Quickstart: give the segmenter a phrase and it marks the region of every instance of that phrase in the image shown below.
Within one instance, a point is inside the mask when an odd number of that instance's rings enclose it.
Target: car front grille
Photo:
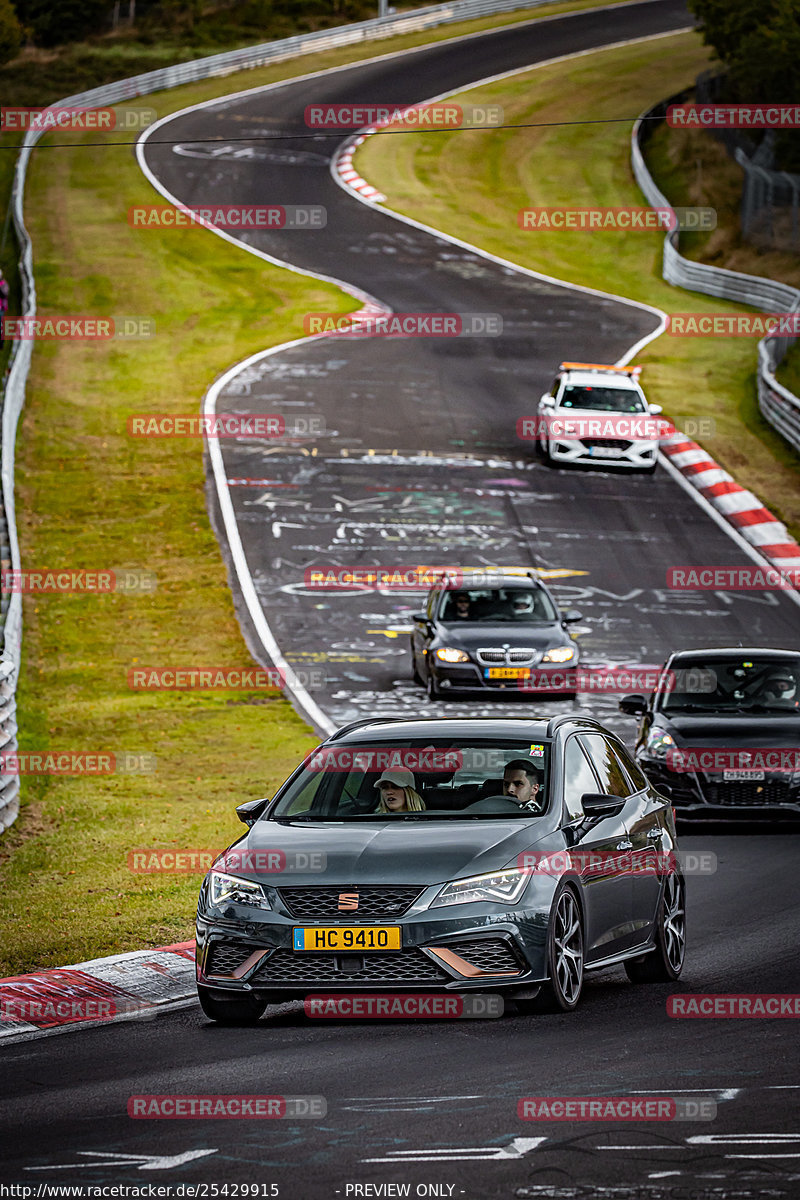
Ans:
[[[314,887],[291,887],[279,889],[279,894],[290,916],[301,919],[319,919],[335,917],[339,920],[350,920],[357,922],[374,918],[398,918],[404,915],[424,889],[418,886],[375,886],[361,887],[354,885],[334,888]],[[340,895],[350,897],[358,895],[358,908],[340,908]],[[352,900],[343,902],[349,905]]]
[[[399,985],[440,984],[452,981],[452,977],[421,951],[416,949],[394,952],[361,954],[301,953],[280,949],[274,951],[251,978],[250,983],[261,987],[300,985],[319,986],[327,983],[341,985],[362,982]]]
[[[757,807],[791,803],[800,803],[800,791],[786,780],[767,779],[760,781],[724,781],[708,782],[703,785],[703,792],[708,803],[733,807]]]
[[[502,939],[471,939],[459,942],[447,942],[442,947],[451,951],[472,965],[487,973],[499,973],[516,972],[525,968],[525,964],[521,962],[510,943]]]
[[[228,976],[240,967],[251,954],[266,947],[238,941],[225,941],[219,940],[211,943],[206,961],[205,974],[209,975]]]
[[[581,438],[582,443],[586,446],[591,448],[595,447],[608,449],[611,448],[622,450],[629,450],[632,444],[631,440],[607,438]]]
[[[476,649],[476,656],[479,663],[487,666],[500,664],[529,665],[537,661],[539,651],[532,647],[496,648],[489,647]]]

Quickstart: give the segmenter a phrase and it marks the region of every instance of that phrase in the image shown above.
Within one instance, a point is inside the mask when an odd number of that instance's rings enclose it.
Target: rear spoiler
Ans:
[[[593,363],[571,362],[562,362],[559,366],[559,371],[572,370],[582,370],[602,372],[623,373],[634,379],[638,377],[642,370],[642,366],[619,366]]]

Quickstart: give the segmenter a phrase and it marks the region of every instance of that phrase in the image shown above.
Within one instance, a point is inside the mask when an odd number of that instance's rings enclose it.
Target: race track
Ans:
[[[324,204],[326,231],[248,234],[246,243],[281,261],[346,282],[396,311],[500,313],[505,327],[500,338],[312,341],[270,354],[233,375],[217,397],[217,411],[313,415],[324,420],[325,435],[299,446],[267,447],[260,441],[220,442],[237,531],[262,610],[283,656],[299,670],[321,667],[325,677],[312,696],[328,728],[363,714],[440,712],[409,679],[408,614],[419,607],[419,595],[316,593],[302,586],[304,569],[321,563],[402,565],[436,562],[531,565],[551,573],[558,601],[583,610],[580,639],[587,662],[656,663],[672,647],[737,643],[797,646],[798,608],[780,593],[678,593],[665,587],[669,565],[749,563],[744,551],[662,467],[653,478],[549,470],[516,437],[516,427],[565,357],[613,363],[658,326],[653,312],[535,278],[398,222],[346,195],[327,170],[342,135],[308,140],[301,115],[309,102],[417,101],[488,76],[580,50],[689,25],[682,4],[653,0],[492,33],[223,100],[169,119],[143,151],[149,172],[180,202]],[[109,1184],[276,1183],[281,1200],[328,1200],[398,1195],[380,1185],[410,1184],[410,1195],[465,1198],[553,1196],[661,1200],[791,1197],[800,1193],[800,1125],[792,1022],[673,1020],[664,1007],[675,986],[633,987],[617,969],[591,977],[576,1015],[458,1022],[312,1022],[297,1005],[273,1011],[253,1030],[215,1029],[194,1006],[150,1019],[7,1046],[0,1065],[8,1179]],[[717,833],[682,838],[684,849],[714,849],[718,871],[688,878],[690,951],[681,992],[800,992],[796,923],[797,834]],[[515,1115],[518,1097],[647,1093],[711,1098],[719,1106],[715,1121],[643,1126],[524,1122]],[[131,1121],[125,1107],[132,1093],[219,1093],[323,1095],[328,1115],[319,1121]],[[214,486],[209,498],[249,644],[269,663],[242,598]],[[583,705],[629,737],[633,727],[606,695]],[[509,712],[509,702],[448,704],[447,712]],[[295,135],[270,146],[264,133]]]

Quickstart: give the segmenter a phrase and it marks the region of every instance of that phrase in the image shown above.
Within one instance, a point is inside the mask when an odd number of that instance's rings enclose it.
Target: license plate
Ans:
[[[398,950],[402,948],[401,927],[381,926],[346,926],[328,927],[293,927],[293,950],[298,951],[350,951],[359,952]]]
[[[522,667],[496,667],[494,668],[486,668],[484,673],[486,679],[516,679],[529,677],[530,673],[530,668]]]
[[[593,457],[599,457],[611,459],[619,459],[624,457],[626,452],[618,448],[612,447],[600,447],[594,446],[589,448],[589,455]]]
[[[743,769],[741,770],[723,770],[723,778],[725,782],[748,781],[763,781],[765,777],[765,771],[754,769],[752,770]]]

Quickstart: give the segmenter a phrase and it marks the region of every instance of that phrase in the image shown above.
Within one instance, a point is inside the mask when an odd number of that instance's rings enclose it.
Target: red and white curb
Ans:
[[[137,951],[94,960],[63,968],[47,969],[30,974],[0,979],[0,1039],[25,1040],[51,1033],[63,1032],[67,1028],[97,1026],[154,1013],[164,1008],[196,997],[193,941],[149,950]]]
[[[378,126],[374,125],[365,129],[357,136],[345,142],[342,148],[337,152],[332,165],[334,173],[338,176],[347,187],[359,194],[362,198],[374,203],[379,203],[386,200],[386,196],[360,176],[353,166],[352,161],[355,151],[365,140],[368,135],[377,132]]]
[[[762,503],[753,493],[743,488],[698,444],[678,430],[661,440],[660,447],[662,452],[688,483],[700,493],[749,544],[775,568],[786,571],[800,568],[800,545],[790,537],[785,527]]]

